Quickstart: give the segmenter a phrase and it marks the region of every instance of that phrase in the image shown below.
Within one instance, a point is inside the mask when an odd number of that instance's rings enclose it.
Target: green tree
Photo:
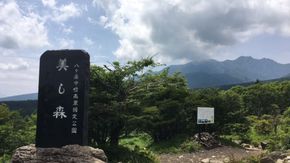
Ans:
[[[1,106],[0,104],[0,157],[1,156],[5,154],[11,154],[13,150],[14,150],[18,147],[29,144],[33,143],[35,138],[35,124],[36,116],[29,117],[23,118],[18,111],[9,111],[8,107],[2,104]]]
[[[281,94],[279,100],[280,98],[280,102],[279,104],[281,113],[287,110],[287,109],[290,105],[290,81],[285,81],[280,83],[278,88],[277,89],[279,90],[280,94]]]
[[[142,114],[135,116],[139,117],[134,121],[134,124],[137,124],[136,128],[142,126],[142,130],[148,133],[152,136],[155,141],[159,141],[163,140],[168,139],[175,136],[176,134],[185,132],[186,124],[186,99],[189,95],[189,90],[187,86],[185,78],[178,74],[169,75],[168,69],[164,69],[161,73],[157,74],[148,74],[140,78],[139,84],[132,95],[132,101],[138,104],[143,108]]]
[[[138,81],[142,75],[143,75],[149,70],[145,68],[153,67],[159,65],[154,62],[152,58],[148,58],[138,61],[129,62],[125,65],[121,66],[119,62],[113,62],[111,67],[106,66],[102,67],[96,66],[92,66],[91,69],[90,105],[89,120],[90,124],[89,135],[91,143],[101,145],[107,144],[108,142],[113,146],[118,145],[119,137],[124,129],[129,111],[128,109],[131,108],[130,103],[130,95],[136,88],[139,82]]]
[[[290,149],[290,107],[288,107],[287,110],[284,111],[281,118],[281,128],[284,134],[283,135],[282,141],[283,141],[282,143],[286,149]]]
[[[281,121],[281,113],[280,108],[277,104],[273,104],[271,105],[272,113],[272,117],[271,119],[275,135],[277,135],[278,124],[279,125]]]
[[[273,130],[273,126],[271,122],[271,120],[272,116],[270,115],[265,115],[261,116],[254,124],[254,127],[257,133],[261,135],[269,135]]]
[[[279,93],[279,90],[276,89],[275,84],[258,84],[248,87],[243,95],[243,100],[246,108],[249,114],[254,115],[261,116],[264,114],[271,114],[271,109],[272,111],[271,105],[274,104],[279,104],[279,100],[281,97]]]
[[[219,128],[221,129],[224,134],[237,134],[242,136],[244,135],[243,133],[247,132],[248,128],[248,127],[245,122],[246,122],[246,117],[245,119],[246,111],[243,106],[243,104],[242,97],[237,93],[231,90],[226,90],[228,91],[221,91],[220,95],[222,100],[221,99],[221,104],[218,106],[222,107],[217,109],[221,110],[217,113],[216,118],[219,124]]]

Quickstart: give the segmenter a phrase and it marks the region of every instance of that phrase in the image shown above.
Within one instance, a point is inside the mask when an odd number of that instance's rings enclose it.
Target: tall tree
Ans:
[[[34,143],[35,135],[35,125],[36,119],[35,115],[31,117],[27,116],[26,118],[22,117],[18,111],[10,111],[8,107],[6,105],[2,104],[0,106],[0,157],[4,154],[10,154],[18,147],[29,144]]]
[[[250,114],[260,116],[264,114],[270,114],[272,109],[271,106],[273,104],[279,104],[279,102],[278,102],[280,98],[279,90],[276,89],[274,84],[258,84],[248,87],[243,95],[243,99],[245,106],[245,107]]]
[[[178,74],[169,75],[167,68],[161,72],[157,74],[149,74],[140,78],[139,84],[132,95],[131,99],[140,105],[143,109],[141,115],[137,116],[139,118],[135,118],[134,124],[138,124],[140,128],[142,125],[142,130],[148,133],[152,136],[155,141],[158,141],[170,138],[174,136],[178,133],[185,132],[186,124],[186,116],[185,107],[186,99],[189,95],[189,90],[185,78]]]
[[[109,66],[99,67],[101,66],[91,66],[91,90],[90,101],[91,105],[90,110],[90,131],[89,135],[92,143],[96,143],[100,145],[105,144],[109,141],[111,146],[118,145],[119,137],[121,133],[124,128],[126,121],[126,114],[128,110],[130,103],[130,95],[136,88],[139,80],[142,75],[146,74],[150,70],[146,68],[153,67],[159,65],[154,62],[152,58],[147,58],[139,61],[135,61],[129,62],[122,67],[119,62],[114,62]]]

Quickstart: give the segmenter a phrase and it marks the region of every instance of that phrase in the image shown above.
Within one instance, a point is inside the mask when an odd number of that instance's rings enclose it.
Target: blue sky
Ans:
[[[102,65],[117,60],[123,63],[126,61],[154,55],[157,61],[167,64],[180,64],[192,61],[212,58],[219,60],[234,59],[240,56],[251,56],[255,58],[270,58],[281,63],[290,63],[290,0],[246,0],[242,1],[230,0],[137,0],[76,0],[72,1],[64,0],[1,0],[0,5],[0,97],[37,92],[38,80],[39,56],[48,49],[83,49],[90,53],[92,64]]]

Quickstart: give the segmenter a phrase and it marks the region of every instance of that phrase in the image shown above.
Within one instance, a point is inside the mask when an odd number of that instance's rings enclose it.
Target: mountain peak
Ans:
[[[267,65],[272,64],[270,65],[275,65],[279,64],[279,63],[271,59],[267,58],[257,59],[250,56],[242,56],[240,57],[235,60],[232,61],[235,62],[236,62],[240,64],[242,63],[247,64],[258,64]]]
[[[266,62],[277,63],[277,62],[271,59],[267,58],[258,59],[254,58],[251,56],[241,56],[234,60],[235,61],[259,61]]]
[[[241,56],[236,59],[237,60],[258,60],[250,56]]]

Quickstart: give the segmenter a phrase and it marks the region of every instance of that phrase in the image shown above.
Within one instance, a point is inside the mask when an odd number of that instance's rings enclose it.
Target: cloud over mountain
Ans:
[[[93,0],[93,4],[99,8],[103,9],[105,14],[100,17],[100,23],[111,30],[119,36],[119,47],[114,53],[117,58],[122,59],[135,59],[156,54],[159,61],[166,62],[175,61],[184,62],[197,59],[199,60],[209,58],[218,54],[221,48],[231,46],[245,41],[260,34],[277,34],[285,36],[290,36],[290,0],[247,0],[243,1],[223,0],[194,0],[190,1],[176,0],[161,1],[151,0],[127,1],[129,0],[111,0],[107,1]]]

